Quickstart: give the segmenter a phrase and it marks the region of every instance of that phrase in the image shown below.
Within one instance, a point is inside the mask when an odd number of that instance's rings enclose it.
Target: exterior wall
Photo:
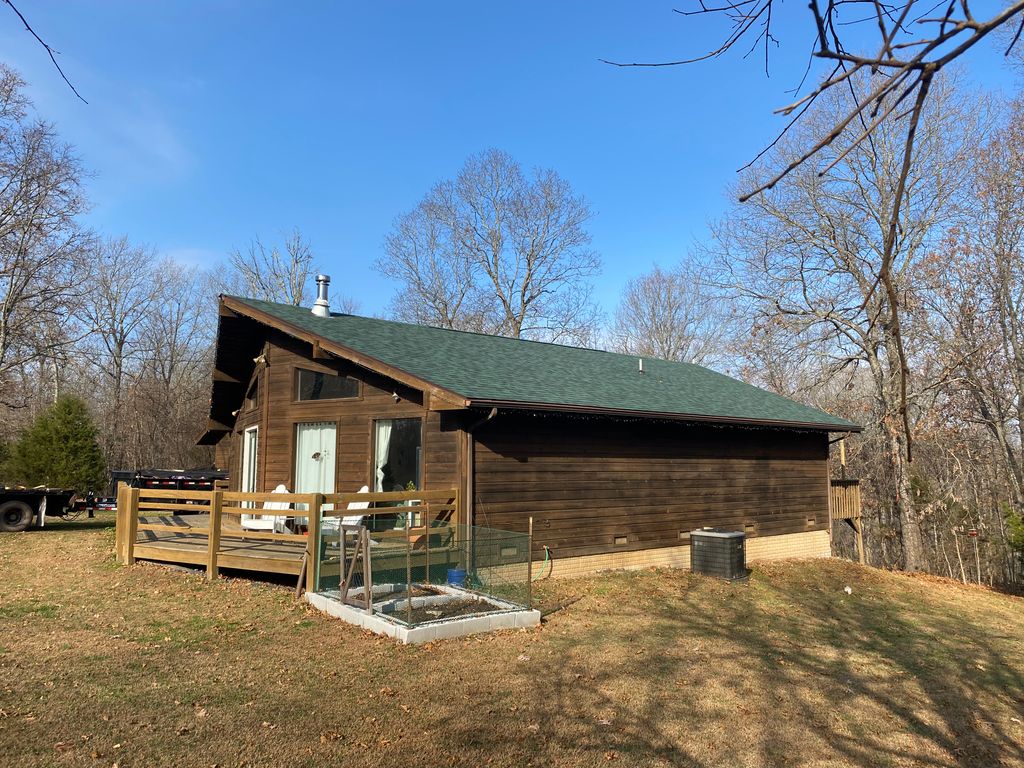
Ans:
[[[688,565],[688,532],[704,525],[747,531],[750,556],[803,554],[805,546],[773,537],[818,532],[806,554],[827,553],[828,515],[827,435],[821,433],[633,421],[536,417],[503,413],[475,433],[474,524],[524,532],[534,516],[534,559],[543,558],[543,546],[550,547],[556,562],[585,556],[593,568],[640,567],[644,565]]]
[[[546,568],[542,567],[543,561],[535,562],[534,572],[540,576],[549,575],[554,578],[568,578],[591,575],[605,570],[634,570],[646,568],[690,568],[690,545],[671,547],[665,547],[629,552],[611,552],[603,554],[555,559]],[[816,530],[801,533],[785,534],[752,538],[747,541],[747,563],[790,558],[831,557],[831,546],[828,531]]]
[[[364,485],[372,485],[372,437],[374,420],[392,418],[423,418],[423,458],[422,477],[424,489],[455,488],[458,481],[458,433],[440,413],[427,411],[423,405],[421,393],[340,360],[312,360],[310,347],[281,334],[270,333],[264,352],[268,363],[258,369],[258,399],[254,408],[240,410],[233,431],[217,445],[217,458],[230,473],[230,488],[237,491],[240,482],[241,436],[246,427],[259,426],[257,457],[257,486],[262,492],[272,491],[279,483],[294,489],[294,459],[296,424],[303,422],[334,421],[337,426],[335,492],[354,492]],[[306,402],[294,400],[295,367],[352,376],[360,381],[359,398]]]

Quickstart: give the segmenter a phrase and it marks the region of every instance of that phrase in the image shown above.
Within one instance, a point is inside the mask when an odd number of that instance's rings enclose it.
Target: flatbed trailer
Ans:
[[[88,497],[79,499],[74,489],[41,487],[33,488],[9,487],[0,487],[0,532],[18,532],[23,531],[33,524],[39,527],[45,526],[46,517],[76,517],[86,510],[92,517],[92,509],[88,502]]]

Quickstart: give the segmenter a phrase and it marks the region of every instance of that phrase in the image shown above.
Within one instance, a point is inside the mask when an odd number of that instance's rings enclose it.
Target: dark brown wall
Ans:
[[[761,536],[823,529],[828,527],[826,434],[782,431],[500,414],[494,419],[475,432],[475,524],[525,532],[529,515],[534,516],[535,550],[546,544],[561,557],[687,544],[679,533],[707,525],[747,531],[750,536]],[[614,544],[618,536],[627,536],[627,544]]]
[[[416,417],[424,419],[423,448],[423,484],[426,489],[454,488],[457,482],[457,432],[446,423],[442,425],[442,414],[425,411],[420,392],[342,361],[312,361],[310,346],[273,332],[268,332],[268,343],[265,353],[269,364],[259,371],[259,401],[255,409],[238,413],[235,430],[218,445],[217,456],[228,463],[223,467],[231,473],[231,489],[238,490],[241,457],[240,444],[242,430],[255,424],[260,425],[257,470],[258,483],[263,491],[271,491],[280,483],[294,489],[294,451],[295,425],[300,422],[336,421],[338,438],[335,483],[337,492],[354,492],[364,485],[372,485],[372,423],[374,419]],[[312,370],[343,373],[361,381],[360,398],[315,402],[295,402],[294,397],[294,371],[296,366]],[[401,399],[396,404],[392,393],[398,393]]]

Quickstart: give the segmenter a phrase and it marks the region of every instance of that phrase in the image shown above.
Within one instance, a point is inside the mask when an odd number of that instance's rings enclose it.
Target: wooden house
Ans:
[[[459,520],[479,526],[525,532],[529,517],[534,518],[534,556],[546,558],[554,575],[657,565],[688,566],[690,530],[706,525],[747,531],[748,558],[829,555],[829,436],[860,430],[857,425],[696,365],[359,317],[224,295],[221,300],[209,425],[200,442],[216,446],[217,467],[230,471],[232,492],[268,492],[283,484],[292,493],[350,493],[368,485],[371,491],[459,489]]]

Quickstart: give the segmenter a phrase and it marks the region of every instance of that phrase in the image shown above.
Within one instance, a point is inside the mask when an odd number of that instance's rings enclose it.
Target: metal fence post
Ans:
[[[528,547],[527,582],[527,608],[532,610],[532,553],[533,531],[533,517],[530,515],[528,523]]]
[[[411,625],[412,601],[412,584],[411,549],[411,537],[410,530],[407,520],[406,533],[406,562],[407,566],[406,570],[407,580],[407,623]]]

